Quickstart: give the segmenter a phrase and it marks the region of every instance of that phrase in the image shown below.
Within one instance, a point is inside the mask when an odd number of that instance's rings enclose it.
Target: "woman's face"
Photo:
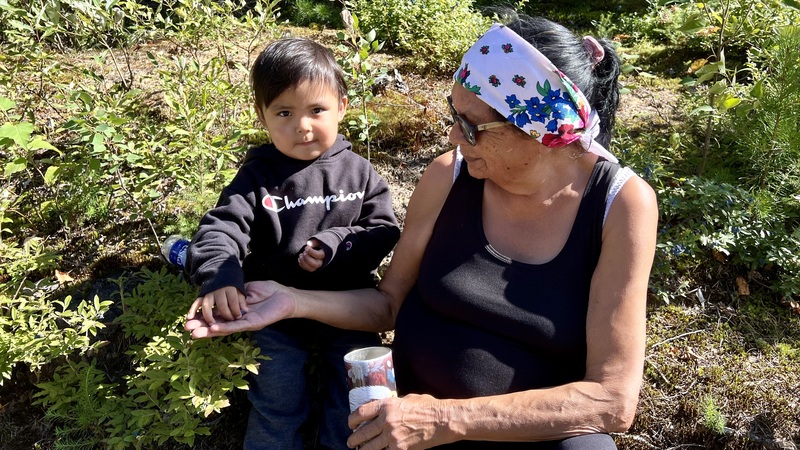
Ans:
[[[460,145],[462,155],[467,162],[470,175],[476,178],[489,179],[496,181],[511,181],[518,180],[527,172],[534,158],[539,156],[541,143],[523,134],[512,125],[480,131],[476,134],[476,145],[472,146],[465,138],[460,126],[455,123],[448,134],[451,144]],[[475,95],[456,82],[452,90],[452,102],[457,113],[474,125],[498,121],[497,113]]]

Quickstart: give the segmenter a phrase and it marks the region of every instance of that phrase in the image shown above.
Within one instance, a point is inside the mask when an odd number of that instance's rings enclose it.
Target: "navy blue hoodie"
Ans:
[[[340,134],[333,146],[317,159],[310,161],[297,160],[283,155],[271,144],[251,149],[234,179],[223,191],[215,207],[204,216],[188,250],[187,270],[193,283],[199,285],[201,296],[223,287],[234,286],[244,292],[244,282],[255,280],[274,280],[286,285],[306,289],[343,290],[375,286],[376,268],[397,242],[400,232],[392,207],[388,185],[367,160],[352,152],[350,143]],[[323,242],[326,255],[323,267],[314,272],[306,272],[298,266],[298,255],[311,237]]]

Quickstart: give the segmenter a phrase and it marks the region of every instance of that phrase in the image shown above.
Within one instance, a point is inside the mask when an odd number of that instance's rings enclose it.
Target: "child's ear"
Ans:
[[[348,103],[348,99],[345,95],[340,101],[338,113],[338,120],[341,121],[344,117],[346,110],[346,108]]]
[[[258,104],[254,104],[253,106],[256,113],[259,121],[262,126],[266,128],[266,123],[263,110]]]

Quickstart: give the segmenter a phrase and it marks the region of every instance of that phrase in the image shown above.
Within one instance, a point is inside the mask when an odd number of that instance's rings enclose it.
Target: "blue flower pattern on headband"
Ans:
[[[550,114],[550,106],[544,102],[540,102],[538,97],[533,97],[528,100],[525,100],[526,108],[527,113],[529,114],[532,120],[541,123],[545,123]]]

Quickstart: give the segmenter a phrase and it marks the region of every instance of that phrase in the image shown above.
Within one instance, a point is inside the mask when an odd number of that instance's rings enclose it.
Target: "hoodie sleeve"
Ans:
[[[370,272],[375,270],[384,258],[394,247],[400,237],[400,229],[392,207],[392,202],[388,184],[370,167],[371,174],[368,183],[359,219],[353,226],[345,227],[331,227],[313,236],[324,244],[324,248],[326,255],[322,266],[334,265],[338,267],[344,267],[357,272]]]
[[[250,231],[254,218],[255,194],[242,194],[237,192],[234,182],[222,192],[215,207],[202,218],[197,232],[190,243],[186,268],[191,281],[199,287],[199,295],[202,296],[222,287],[233,286],[244,292],[244,276],[242,268],[242,262],[247,253]]]

